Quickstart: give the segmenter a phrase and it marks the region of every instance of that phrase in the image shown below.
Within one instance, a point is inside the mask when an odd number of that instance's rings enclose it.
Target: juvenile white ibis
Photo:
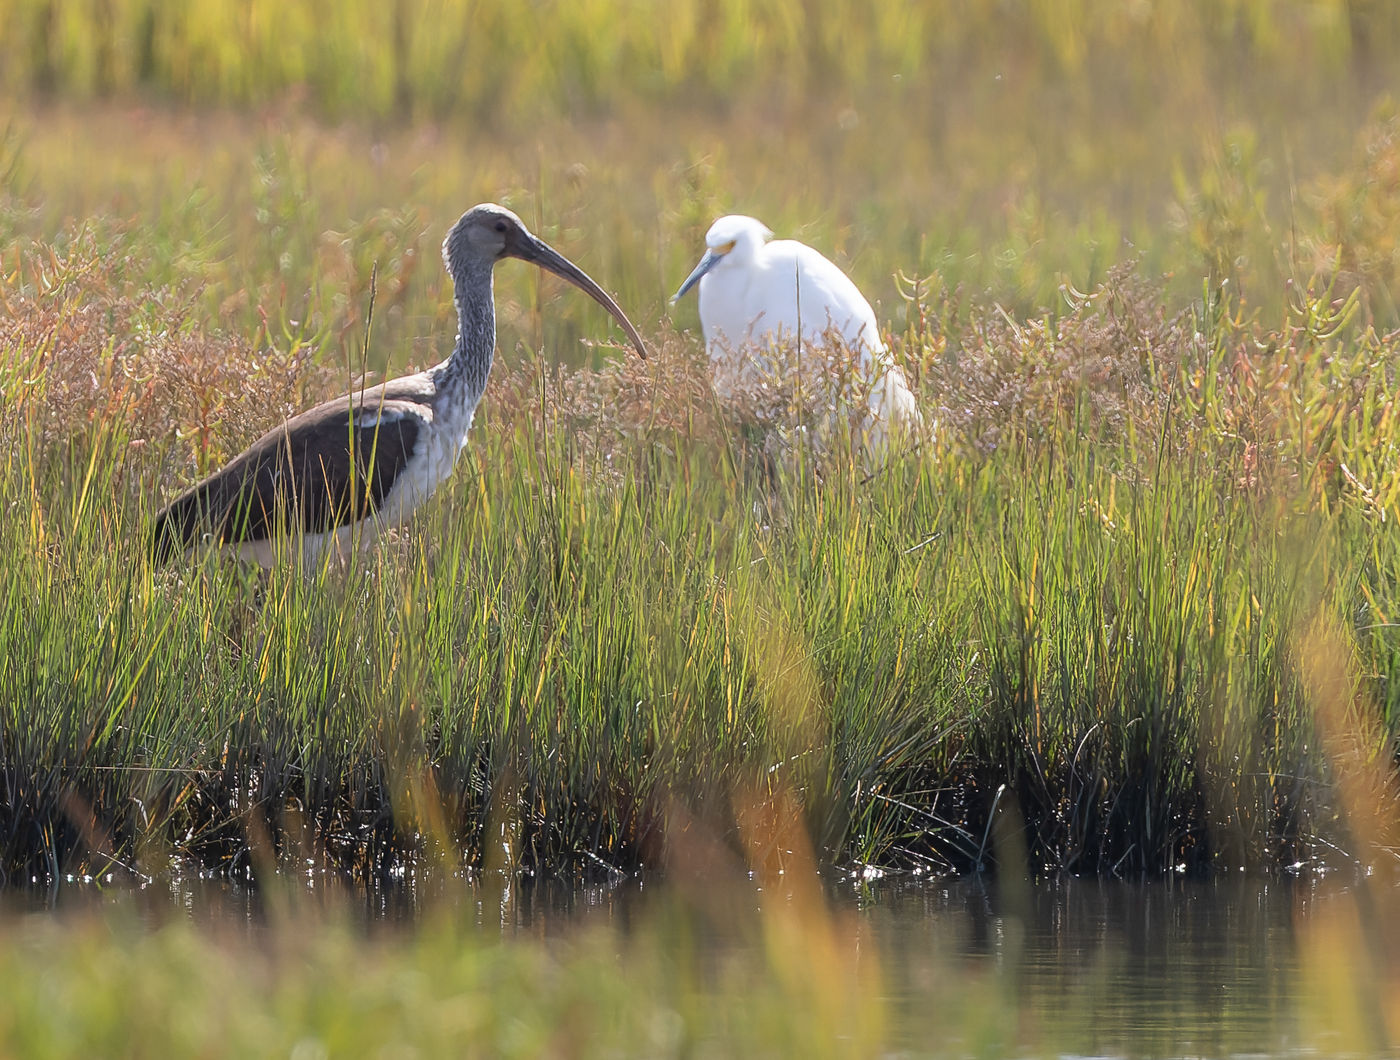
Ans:
[[[221,469],[180,494],[156,516],[151,552],[158,563],[206,541],[266,567],[290,550],[303,564],[316,563],[330,551],[343,555],[368,544],[384,529],[402,524],[450,475],[462,448],[492,367],[496,340],[492,282],[494,265],[507,256],[531,262],[583,289],[614,316],[642,356],[647,356],[641,337],[615,301],[578,267],[529,232],[513,211],[486,203],[470,209],[454,224],[443,243],[443,258],[453,284],[459,328],[453,353],[439,365],[325,402],[271,430]]]
[[[852,282],[835,264],[811,247],[794,240],[769,241],[774,233],[755,218],[730,214],[714,221],[706,236],[706,252],[672,298],[673,303],[699,283],[699,312],[712,369],[741,378],[747,366],[765,370],[764,351],[776,343],[800,342],[803,347],[816,348],[839,336],[846,350],[858,357],[859,377],[869,386],[868,407],[862,426],[865,442],[873,451],[884,447],[893,435],[909,435],[922,430],[922,419],[901,368],[893,364],[881,338],[872,307]]]

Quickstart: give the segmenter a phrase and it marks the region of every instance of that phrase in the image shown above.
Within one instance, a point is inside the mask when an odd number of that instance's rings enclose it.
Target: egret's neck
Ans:
[[[492,365],[495,347],[495,330],[493,284],[493,261],[473,259],[463,264],[453,273],[454,299],[458,314],[458,332],[453,354],[435,370],[440,397],[454,404],[473,410],[484,392]]]

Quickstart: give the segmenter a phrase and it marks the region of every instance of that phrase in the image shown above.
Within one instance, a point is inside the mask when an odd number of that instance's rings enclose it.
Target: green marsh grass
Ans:
[[[813,879],[842,870],[994,871],[1013,904],[1022,875],[1349,871],[1299,899],[1298,934],[1316,1052],[1380,1051],[1400,1035],[1391,945],[1400,501],[1396,332],[1397,18],[1384,3],[915,4],[869,13],[841,3],[613,5],[426,5],[170,5],[0,0],[0,884],[55,887],[70,875],[141,884],[177,869],[254,882],[270,931],[251,941],[173,921],[0,919],[0,1040],[25,1056],[111,1050],[276,1052],[406,1045],[495,1055],[564,1052],[868,1054],[888,1047],[895,1013],[863,923],[830,912]],[[502,354],[463,462],[447,495],[348,570],[254,575],[208,557],[153,571],[143,538],[157,504],[287,414],[370,376],[440,360],[454,328],[437,242],[464,207],[502,200],[620,297],[658,352],[644,365],[609,347],[596,310],[521,267],[496,277]],[[871,297],[938,433],[933,445],[882,470],[786,447],[749,399],[717,403],[694,334],[693,302],[665,309],[713,217],[737,208],[831,253]],[[389,880],[509,892],[517,874],[605,878],[659,869],[704,927],[645,917],[634,935],[579,933],[563,946],[491,945],[436,908],[404,936],[314,920],[301,874],[360,895]],[[1014,1003],[1020,984],[973,976],[937,952],[925,1046],[955,1055],[1067,1050]],[[707,962],[694,939],[726,929],[749,940],[749,956]],[[373,335],[362,358],[370,277],[378,273]],[[747,875],[772,904],[727,888]]]
[[[452,489],[411,525],[346,569],[252,575],[211,556],[152,570],[143,539],[159,497],[284,415],[273,393],[328,393],[351,382],[264,333],[265,352],[190,323],[181,299],[144,298],[121,280],[133,244],[91,244],[84,259],[34,248],[36,268],[7,292],[4,507],[3,547],[4,871],[11,883],[117,870],[152,876],[176,856],[242,875],[300,853],[364,880],[436,863],[571,876],[665,866],[681,820],[740,847],[748,814],[795,805],[820,863],[958,870],[1006,859],[1013,834],[1034,871],[1134,874],[1370,859],[1346,837],[1336,783],[1352,767],[1321,754],[1300,662],[1300,632],[1325,619],[1349,636],[1368,722],[1352,742],[1362,761],[1393,754],[1396,479],[1395,339],[1356,324],[1358,293],[1302,292],[1273,327],[1212,293],[1185,315],[1166,314],[1154,288],[1124,271],[1056,316],[1018,321],[992,308],[965,325],[936,302],[899,346],[942,424],[936,443],[871,473],[847,454],[801,450],[779,460],[743,408],[719,405],[693,343],[662,332],[649,362],[615,355],[599,369],[558,367],[538,359],[503,364]],[[217,394],[226,429],[206,440],[203,394]],[[175,369],[192,361],[210,369],[197,386]],[[214,386],[256,364],[246,383]]]
[[[257,847],[304,830],[325,859],[363,875],[429,855],[566,872],[664,863],[674,820],[696,818],[736,843],[745,799],[799,800],[820,859],[955,868],[987,863],[1016,819],[1036,868],[1131,873],[1227,864],[1312,864],[1339,813],[1298,673],[1298,634],[1323,613],[1351,632],[1381,754],[1393,728],[1396,454],[1393,175],[1400,150],[1386,55],[1400,24],[1352,5],[1186,5],[1062,21],[1036,3],[1013,12],[909,10],[858,23],[839,51],[789,6],[678,8],[663,23],[590,8],[617,33],[531,37],[525,9],[479,11],[515,48],[511,78],[485,64],[443,73],[463,27],[408,3],[379,13],[351,5],[306,43],[307,8],[271,32],[255,7],[178,16],[138,3],[104,5],[90,17],[122,28],[99,56],[79,9],[17,3],[0,160],[3,386],[6,526],[6,874],[45,879],[110,856],[140,870],[176,853],[247,872]],[[285,415],[370,376],[438,361],[454,327],[436,242],[457,211],[482,198],[503,199],[610,288],[653,335],[661,355],[642,366],[619,356],[587,307],[521,267],[497,277],[503,357],[451,494],[349,572],[252,577],[213,560],[152,572],[140,546],[153,507]],[[690,335],[691,307],[662,310],[713,215],[738,206],[832,251],[872,295],[938,432],[935,444],[880,471],[789,447],[760,414],[783,394],[716,401]],[[377,18],[417,27],[388,50],[352,48]],[[364,345],[370,276],[378,276],[373,336]]]

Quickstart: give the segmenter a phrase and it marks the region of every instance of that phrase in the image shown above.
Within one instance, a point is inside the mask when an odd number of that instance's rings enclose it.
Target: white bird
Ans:
[[[902,370],[892,360],[882,341],[873,310],[852,281],[837,266],[813,248],[794,240],[769,241],[774,233],[755,218],[729,214],[716,220],[706,234],[706,252],[672,298],[673,303],[699,283],[699,310],[712,370],[739,379],[751,367],[762,373],[768,365],[763,352],[775,344],[799,342],[802,349],[823,347],[838,334],[846,349],[857,356],[860,379],[869,386],[868,411],[861,426],[869,449],[879,451],[894,437],[917,435],[924,424]]]
[[[586,292],[616,318],[643,357],[643,340],[617,304],[584,272],[531,233],[513,212],[493,204],[480,204],[461,216],[443,242],[443,259],[454,286],[459,328],[453,353],[438,366],[328,401],[269,431],[225,467],[181,493],[156,516],[151,541],[152,556],[158,563],[206,542],[268,567],[289,550],[304,565],[367,546],[381,530],[402,524],[451,474],[488,381],[496,345],[492,281],[495,264],[510,256],[556,274]]]

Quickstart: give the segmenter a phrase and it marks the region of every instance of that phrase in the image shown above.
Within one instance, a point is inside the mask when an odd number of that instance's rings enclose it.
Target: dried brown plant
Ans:
[[[6,438],[25,441],[31,451],[50,452],[92,439],[95,432],[112,436],[125,454],[137,454],[154,442],[163,443],[160,477],[174,482],[217,465],[320,392],[325,373],[314,366],[310,345],[280,348],[259,335],[252,340],[206,326],[191,317],[192,291],[134,291],[126,281],[126,251],[120,242],[106,246],[82,232],[65,249],[39,243],[28,248],[17,270],[0,282],[0,429]],[[151,463],[143,458],[137,464],[149,471]]]

